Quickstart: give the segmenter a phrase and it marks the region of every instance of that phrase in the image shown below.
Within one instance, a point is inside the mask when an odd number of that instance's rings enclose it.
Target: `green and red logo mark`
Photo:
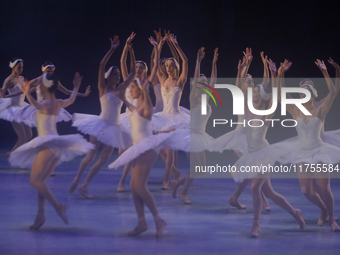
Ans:
[[[222,107],[222,102],[220,97],[216,90],[214,88],[207,84],[199,82],[196,82],[205,86],[215,93],[215,94],[219,100],[219,101]],[[203,88],[197,87],[197,88],[202,90],[206,92],[213,100],[215,104],[216,107],[217,105],[216,101],[213,95],[208,90]]]

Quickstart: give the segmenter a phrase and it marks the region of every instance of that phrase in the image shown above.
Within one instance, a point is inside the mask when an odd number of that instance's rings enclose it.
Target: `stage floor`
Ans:
[[[184,205],[179,198],[173,200],[170,189],[165,191],[160,190],[162,177],[164,173],[164,164],[159,157],[151,173],[149,186],[155,197],[161,217],[165,219],[168,224],[162,237],[155,239],[155,225],[150,212],[146,208],[146,213],[149,230],[137,237],[128,237],[127,232],[135,227],[137,218],[128,181],[125,193],[117,193],[116,188],[123,169],[110,170],[106,167],[98,175],[89,186],[89,193],[95,196],[92,200],[85,199],[76,191],[72,194],[68,194],[68,186],[74,177],[82,157],[56,167],[56,177],[48,179],[47,183],[59,201],[66,203],[69,225],[65,225],[48,202],[46,208],[46,223],[37,231],[30,231],[29,226],[33,223],[37,210],[36,192],[29,185],[29,170],[10,168],[5,153],[7,148],[0,148],[0,254],[6,255],[17,254],[40,254],[44,255],[55,254],[70,254],[74,255],[101,254],[243,254],[248,255],[257,254],[261,255],[276,254],[324,254],[331,255],[340,254],[340,233],[332,233],[328,224],[320,228],[316,224],[320,211],[301,194],[298,179],[271,180],[275,190],[283,195],[293,206],[302,210],[306,223],[305,231],[301,231],[298,225],[290,215],[269,200],[272,210],[269,214],[261,214],[261,233],[258,239],[249,238],[253,217],[252,210],[252,199],[249,186],[239,200],[249,207],[245,210],[237,210],[228,205],[228,200],[237,185],[230,179],[197,179],[188,193],[193,205]],[[335,216],[340,216],[340,179],[330,181],[335,199]],[[185,175],[190,166],[184,155],[180,154],[179,167]],[[118,156],[115,150],[110,162]]]

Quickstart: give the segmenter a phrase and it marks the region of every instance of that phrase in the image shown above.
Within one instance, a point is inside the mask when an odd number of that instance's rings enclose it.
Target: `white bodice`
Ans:
[[[247,119],[246,122],[246,127],[243,129],[246,136],[248,147],[248,152],[254,152],[261,149],[269,144],[265,137],[268,129],[268,125],[264,125],[260,127],[252,127],[247,124]],[[254,126],[259,124],[261,122],[254,122],[250,124]]]
[[[191,131],[199,133],[205,132],[206,128],[206,125],[212,113],[211,105],[207,104],[207,113],[206,115],[202,115],[201,112],[201,104],[197,104],[190,112],[190,127]]]
[[[155,105],[155,107],[160,110],[163,110],[163,102],[162,95],[161,84],[157,84],[154,86],[155,102],[156,100]]]
[[[181,88],[177,86],[173,86],[168,93],[164,87],[161,87],[161,91],[163,102],[163,113],[167,115],[172,115],[180,112],[180,108],[179,105],[182,93]]]
[[[25,94],[22,94],[11,98],[11,105],[14,106],[21,106],[19,107],[23,106],[23,105],[25,98]],[[10,95],[11,94],[15,93],[21,90],[22,84],[19,83],[17,84],[12,88],[8,89]]]
[[[125,92],[125,94],[126,100],[134,106],[137,107],[138,103],[138,99],[134,99],[131,97],[130,88],[127,88]],[[132,113],[131,112],[127,107],[126,108],[125,112],[128,114]]]
[[[101,107],[101,111],[100,118],[106,121],[111,125],[118,125],[120,124],[119,117],[123,103],[122,101],[113,94],[111,93],[105,93],[100,99]]]
[[[135,110],[131,115],[129,120],[131,128],[131,134],[133,142],[133,144],[134,144],[142,140],[143,138],[148,137],[153,135],[151,128],[151,120],[149,120],[143,117]]]
[[[316,117],[312,117],[306,125],[303,120],[299,118],[295,119],[298,123],[296,127],[297,132],[298,134],[298,138],[301,143],[301,148],[304,149],[308,149],[308,150],[316,148],[322,145],[323,142],[320,136],[322,130],[324,125],[323,121]]]
[[[38,136],[51,135],[58,135],[56,127],[56,124],[58,116],[56,115],[48,115],[37,112],[36,115],[36,120],[37,126]]]

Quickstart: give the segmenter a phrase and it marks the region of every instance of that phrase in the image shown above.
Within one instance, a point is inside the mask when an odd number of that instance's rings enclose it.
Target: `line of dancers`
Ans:
[[[337,131],[323,132],[325,118],[340,88],[340,67],[330,58],[329,63],[336,68],[336,79],[334,86],[323,61],[317,60],[315,63],[325,77],[329,94],[322,100],[314,103],[317,93],[316,87],[311,80],[303,80],[299,86],[311,91],[311,101],[303,104],[313,116],[306,116],[296,107],[289,105],[287,110],[297,122],[298,139],[291,139],[270,145],[265,137],[270,124],[255,127],[238,125],[236,129],[217,138],[208,135],[204,130],[213,110],[202,84],[208,84],[208,78],[199,70],[205,55],[204,48],[198,49],[194,78],[190,95],[191,110],[178,106],[188,77],[188,60],[178,43],[176,36],[165,31],[163,38],[160,31],[155,31],[156,40],[150,36],[149,41],[153,48],[151,56],[151,72],[148,76],[148,65],[143,61],[136,61],[132,43],[136,34],[132,33],[126,41],[120,62],[121,68],[113,66],[106,69],[107,63],[120,44],[118,35],[111,39],[111,47],[99,64],[98,85],[101,112],[99,116],[81,113],[69,114],[64,108],[73,103],[77,96],[87,97],[91,91],[87,86],[85,93],[78,93],[82,78],[78,72],[74,76],[72,92],[65,88],[54,74],[55,66],[50,62],[45,62],[42,66],[42,75],[30,81],[25,80],[21,75],[23,68],[23,59],[15,58],[9,63],[13,73],[6,79],[0,92],[0,118],[11,122],[19,140],[8,154],[11,165],[21,167],[32,167],[30,185],[38,191],[38,213],[31,229],[39,229],[45,222],[45,204],[47,199],[67,225],[66,205],[59,203],[45,183],[58,164],[71,160],[78,155],[87,154],[81,162],[77,173],[69,187],[69,192],[73,192],[78,188],[79,193],[90,200],[94,197],[88,191],[88,185],[109,160],[114,148],[118,148],[120,156],[108,166],[114,169],[124,165],[123,174],[116,191],[123,191],[126,178],[131,171],[131,187],[138,220],[137,226],[127,234],[137,236],[149,228],[145,219],[144,204],[148,207],[154,218],[156,226],[156,236],[161,236],[167,224],[165,220],[160,217],[155,200],[148,188],[147,183],[151,170],[158,156],[161,155],[165,163],[165,173],[163,178],[162,189],[172,188],[172,196],[176,199],[178,187],[184,186],[179,196],[185,204],[192,204],[187,194],[194,179],[188,173],[181,177],[181,172],[177,168],[177,151],[184,151],[192,165],[206,165],[205,150],[220,152],[233,149],[240,159],[234,164],[237,168],[247,165],[274,164],[276,161],[301,165],[305,163],[325,163],[332,164],[340,162],[340,143],[334,142],[339,135]],[[260,179],[257,174],[236,172],[233,177],[239,184],[229,201],[230,205],[242,210],[247,207],[237,201],[250,181],[253,198],[254,220],[250,236],[258,237],[260,233],[259,220],[262,208],[268,213],[271,209],[266,198],[268,198],[291,214],[299,224],[300,229],[305,229],[305,224],[301,210],[292,207],[284,197],[273,190],[268,174]],[[253,87],[252,99],[254,108],[260,110],[270,109],[272,102],[269,83],[280,90],[285,85],[284,76],[292,64],[286,59],[277,70],[275,63],[261,52],[261,56],[264,67],[263,83],[255,86],[253,78],[248,72],[253,57],[251,49],[247,48],[238,64],[236,86],[240,88],[247,100],[247,87]],[[298,173],[301,189],[306,198],[320,208],[320,217],[317,223],[320,227],[328,220],[332,231],[340,231],[334,212],[334,199],[331,191],[329,173]],[[88,143],[81,135],[58,135],[56,127],[57,121],[70,121],[82,133],[90,135]],[[253,115],[245,105],[245,116],[238,116],[238,123],[251,119],[270,119],[275,113],[265,116]],[[217,80],[217,62],[219,55],[217,47],[214,52],[210,82],[212,88]],[[173,56],[168,58],[161,58],[161,50],[166,41],[169,46]],[[79,187],[82,175],[98,153],[99,157]],[[68,99],[62,100],[55,97],[57,89],[70,96]],[[30,127],[37,127],[38,137],[31,140],[32,134]],[[151,86],[156,96],[156,104],[153,106],[150,96]],[[204,102],[207,107],[207,115],[201,115],[201,106]],[[126,113],[121,113],[122,104],[126,104]],[[37,94],[37,100],[30,95],[34,90]],[[130,71],[126,64],[128,56],[130,60]],[[24,102],[26,96],[30,104]],[[119,82],[122,74],[123,82]]]

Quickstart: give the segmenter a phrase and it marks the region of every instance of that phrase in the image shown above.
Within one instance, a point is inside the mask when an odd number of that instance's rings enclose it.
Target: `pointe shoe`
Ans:
[[[271,211],[271,207],[267,204],[268,205],[263,205],[263,210],[267,213],[269,213]]]
[[[143,226],[139,226],[137,225],[134,230],[128,232],[128,235],[131,236],[136,236],[144,232],[148,229],[148,226],[147,225]]]
[[[260,226],[253,226],[253,227],[251,231],[251,237],[254,238],[258,238],[260,233]]]
[[[229,204],[230,205],[239,209],[246,209],[246,205],[244,205],[239,203],[238,200],[231,198],[230,198],[228,202]]]
[[[187,194],[180,194],[180,197],[184,203],[185,204],[189,205],[190,203],[191,205],[191,201],[189,199]]]
[[[302,213],[300,209],[294,209],[295,213],[295,216],[294,217],[298,222],[300,226],[300,229],[304,229],[305,227],[305,221],[304,221]]]
[[[124,184],[119,183],[117,188],[117,192],[124,192]]]
[[[168,223],[164,220],[160,218],[160,220],[159,218],[156,222],[156,237],[160,237],[162,235],[165,228],[167,224]]]
[[[67,208],[66,204],[62,203],[60,205],[60,211],[58,213],[59,215],[67,226],[68,222],[69,223],[66,213],[66,206]]]
[[[78,178],[74,178],[74,179],[71,183],[69,187],[69,190],[67,190],[71,193],[73,193],[77,187],[79,182]]]
[[[169,181],[163,181],[161,189],[163,190],[167,190],[169,186],[170,182],[169,184]]]
[[[334,221],[329,225],[331,226],[331,230],[334,232],[340,232],[340,228],[338,224]]]
[[[46,220],[45,216],[43,216],[39,222],[37,222],[37,218],[34,223],[34,224],[30,226],[30,229],[33,230],[37,230],[44,224]]]
[[[83,196],[88,199],[92,199],[93,197],[93,195],[90,195],[87,191],[87,186],[81,185],[78,189],[79,193]]]

